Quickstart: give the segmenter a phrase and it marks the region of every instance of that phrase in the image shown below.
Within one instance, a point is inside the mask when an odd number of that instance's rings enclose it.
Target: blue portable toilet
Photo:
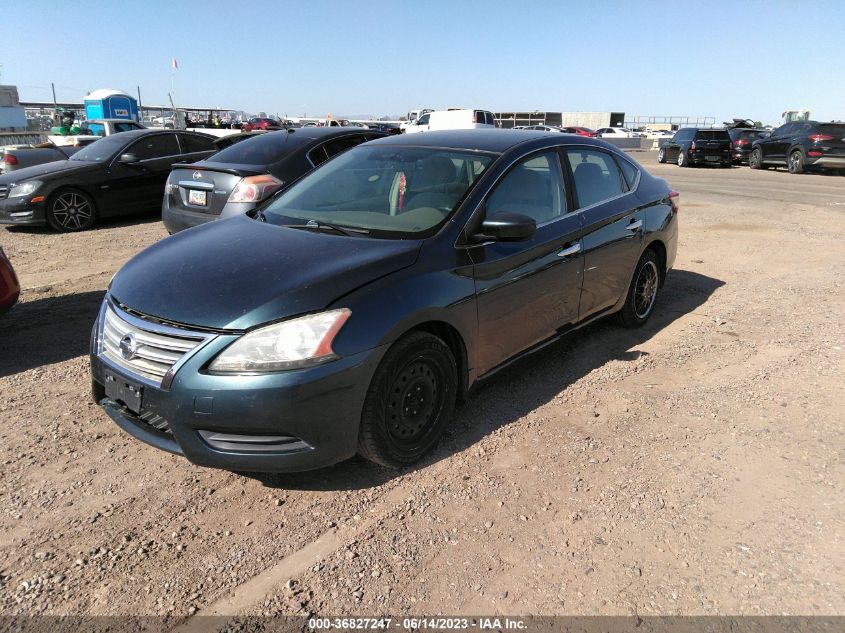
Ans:
[[[108,118],[139,121],[138,104],[136,99],[123,91],[112,89],[100,89],[92,92],[85,97],[84,103],[87,120]]]

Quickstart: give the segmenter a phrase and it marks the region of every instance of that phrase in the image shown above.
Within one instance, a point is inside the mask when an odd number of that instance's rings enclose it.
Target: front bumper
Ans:
[[[31,204],[30,197],[25,197],[7,198],[0,200],[0,224],[13,225],[37,225],[42,226],[46,224],[46,220],[45,207],[44,203],[39,203]]]
[[[269,472],[303,471],[331,465],[353,456],[357,449],[358,433],[363,404],[372,377],[385,349],[377,348],[307,369],[260,375],[213,375],[204,370],[207,364],[238,336],[219,335],[193,352],[178,366],[168,388],[140,381],[139,377],[98,352],[98,325],[94,326],[91,355],[92,391],[95,400],[122,429],[137,438],[162,450],[183,455],[197,465],[240,471]],[[141,408],[137,414],[129,410],[124,402],[106,397],[105,384],[108,374],[143,386]],[[292,442],[272,445],[249,444],[250,438],[260,439],[269,436],[291,438]],[[231,435],[248,439],[241,444],[224,441]]]

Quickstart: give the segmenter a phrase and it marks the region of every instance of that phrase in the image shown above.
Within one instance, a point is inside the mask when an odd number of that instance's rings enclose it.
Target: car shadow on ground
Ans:
[[[332,467],[303,473],[281,474],[244,474],[260,481],[267,487],[306,490],[351,490],[378,486],[394,478],[432,464],[474,444],[490,433],[519,419],[531,411],[549,402],[568,386],[594,370],[614,360],[635,361],[642,354],[634,349],[679,318],[696,310],[719,288],[724,285],[723,281],[685,270],[673,270],[668,277],[652,317],[646,325],[638,329],[627,329],[616,325],[612,319],[602,319],[515,363],[479,385],[456,413],[454,422],[434,454],[413,467],[402,470],[392,470],[380,467],[357,457]]]
[[[150,224],[161,222],[161,209],[124,216],[116,217],[98,218],[94,226],[84,231],[86,233],[101,230],[113,229],[130,226]],[[24,226],[6,225],[5,228],[8,232],[23,234],[61,234],[48,226]]]
[[[80,293],[26,300],[12,307],[8,313],[0,317],[0,377],[11,375],[34,368],[63,361],[87,353],[91,331],[104,295],[105,291],[90,291]]]

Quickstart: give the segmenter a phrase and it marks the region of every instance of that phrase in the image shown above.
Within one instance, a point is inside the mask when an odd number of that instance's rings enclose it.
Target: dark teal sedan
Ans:
[[[594,320],[614,313],[622,326],[640,326],[648,320],[677,251],[678,195],[605,141],[576,136],[494,129],[391,136],[358,146],[330,160],[246,216],[210,223],[169,237],[136,256],[113,278],[92,333],[91,361],[94,398],[123,430],[158,448],[183,455],[196,464],[242,471],[297,471],[326,466],[359,454],[381,464],[401,468],[430,453],[452,418],[454,406],[475,386],[517,357],[533,351]]]

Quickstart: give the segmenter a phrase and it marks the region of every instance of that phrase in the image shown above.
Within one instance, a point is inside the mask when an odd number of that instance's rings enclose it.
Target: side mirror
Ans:
[[[485,219],[481,226],[481,233],[475,236],[479,240],[491,239],[498,241],[523,241],[532,238],[536,232],[536,223],[534,219],[518,213],[496,212]]]
[[[124,153],[119,157],[119,162],[125,164],[131,164],[140,162],[140,158],[136,155],[131,153]]]

